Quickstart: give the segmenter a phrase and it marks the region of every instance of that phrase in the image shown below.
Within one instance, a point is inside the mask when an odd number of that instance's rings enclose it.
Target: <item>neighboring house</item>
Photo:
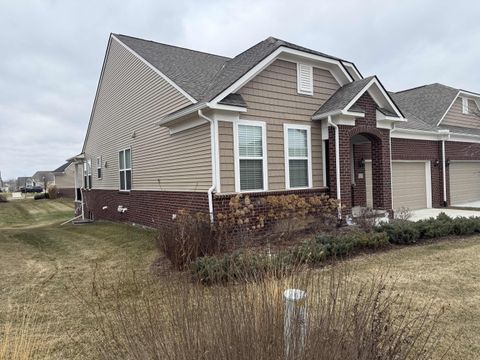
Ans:
[[[36,186],[40,186],[46,190],[47,188],[48,190],[48,186],[56,184],[55,183],[55,179],[54,174],[50,171],[37,171],[32,177],[33,180],[36,185]]]
[[[70,160],[58,168],[52,171],[54,178],[54,183],[57,188],[58,196],[70,198],[75,198],[75,167],[72,160]]]
[[[36,186],[34,179],[33,179],[30,177],[18,177],[16,181],[16,191],[20,191],[20,188],[25,187],[25,188],[29,188],[35,186]]]
[[[82,153],[72,158],[77,174],[82,173],[83,197],[77,196],[78,203],[89,218],[129,221],[151,226],[168,223],[175,212],[182,208],[213,213],[225,211],[231,197],[238,193],[250,194],[253,200],[270,195],[295,194],[306,197],[326,193],[341,200],[343,217],[349,215],[353,207],[370,205],[376,209],[388,211],[402,207],[417,208],[442,206],[480,199],[480,181],[459,195],[462,182],[477,173],[480,145],[477,110],[480,95],[436,85],[395,93],[387,92],[377,77],[363,77],[353,63],[271,37],[246,50],[233,59],[112,33],[109,41]]]

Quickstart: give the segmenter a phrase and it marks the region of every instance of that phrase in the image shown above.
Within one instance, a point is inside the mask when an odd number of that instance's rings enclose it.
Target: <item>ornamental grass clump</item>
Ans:
[[[435,311],[431,301],[426,306],[414,307],[408,297],[402,294],[386,282],[387,275],[376,274],[369,280],[361,280],[354,277],[354,271],[337,268],[333,270],[318,272],[303,272],[281,279],[269,277],[254,283],[244,283],[234,286],[205,287],[194,283],[180,282],[159,283],[154,280],[140,279],[134,276],[119,280],[117,284],[96,284],[98,291],[95,297],[85,299],[85,304],[95,317],[92,328],[96,335],[95,351],[97,359],[160,359],[183,360],[197,359],[210,360],[262,360],[285,359],[286,342],[291,340],[284,336],[285,307],[283,294],[286,289],[297,288],[306,291],[306,302],[305,335],[302,348],[295,356],[295,360],[315,360],[430,359],[441,358],[441,354],[435,352],[436,346],[442,339],[436,325],[442,311]]]

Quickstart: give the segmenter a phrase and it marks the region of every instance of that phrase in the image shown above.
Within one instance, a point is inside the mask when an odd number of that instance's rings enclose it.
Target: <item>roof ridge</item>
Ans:
[[[112,33],[112,35],[117,36],[121,36],[133,39],[139,40],[156,44],[184,50],[198,53],[217,57],[226,59],[227,61],[232,59],[232,58],[225,56],[211,53],[203,51],[196,50],[180,46],[174,45],[169,44],[156,41],[137,37],[118,33]]]

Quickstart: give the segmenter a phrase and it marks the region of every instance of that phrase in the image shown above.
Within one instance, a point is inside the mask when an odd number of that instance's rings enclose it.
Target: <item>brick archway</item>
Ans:
[[[338,125],[339,137],[340,159],[340,185],[341,201],[343,208],[343,213],[346,215],[351,213],[352,203],[351,138],[361,134],[369,139],[371,143],[371,154],[373,178],[372,178],[374,198],[373,203],[373,208],[391,211],[392,207],[391,182],[390,131],[387,129],[378,128],[376,118],[376,106],[373,100],[368,94],[364,94],[357,103],[365,112],[365,117],[355,119],[355,125]],[[334,127],[329,127],[329,181],[330,195],[335,198],[337,194],[336,185],[335,133]]]

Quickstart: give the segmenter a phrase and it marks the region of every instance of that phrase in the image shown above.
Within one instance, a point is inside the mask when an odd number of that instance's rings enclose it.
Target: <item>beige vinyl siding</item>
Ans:
[[[93,188],[108,189],[119,189],[118,151],[127,148],[132,148],[132,190],[161,190],[206,191],[211,185],[210,129],[208,123],[171,135],[167,128],[157,126],[154,122],[162,116],[192,103],[153,70],[132,54],[114,39],[112,39],[87,141],[85,149],[86,157],[92,159],[92,170]],[[96,156],[103,156],[102,180],[96,177]]]
[[[220,169],[221,186],[220,191],[224,193],[233,192],[235,191],[234,162],[233,135],[233,123],[229,122],[219,121],[218,126],[219,141]]]
[[[451,205],[460,205],[480,200],[480,162],[463,162],[451,161],[449,168]]]
[[[65,169],[64,174],[56,174],[55,177],[55,185],[59,188],[74,188],[75,186],[75,164],[71,164]]]
[[[269,190],[285,190],[285,168],[283,123],[311,125],[312,149],[312,165],[313,187],[323,187],[322,170],[322,149],[321,126],[320,122],[312,122],[311,116],[340,86],[329,71],[313,67],[313,75],[314,95],[298,95],[297,90],[297,74],[296,63],[280,60],[276,60],[237,92],[242,95],[247,104],[247,112],[240,115],[241,119],[262,121],[266,122]],[[222,134],[219,128],[220,142],[220,153],[224,152],[224,156],[220,158],[221,178],[221,192],[227,192],[234,191],[233,151],[228,146],[233,140],[230,130]]]
[[[462,98],[458,97],[446,115],[442,123],[442,124],[447,125],[477,128],[480,126],[480,111],[475,101],[470,99],[469,100],[469,114],[464,114],[462,104]]]

